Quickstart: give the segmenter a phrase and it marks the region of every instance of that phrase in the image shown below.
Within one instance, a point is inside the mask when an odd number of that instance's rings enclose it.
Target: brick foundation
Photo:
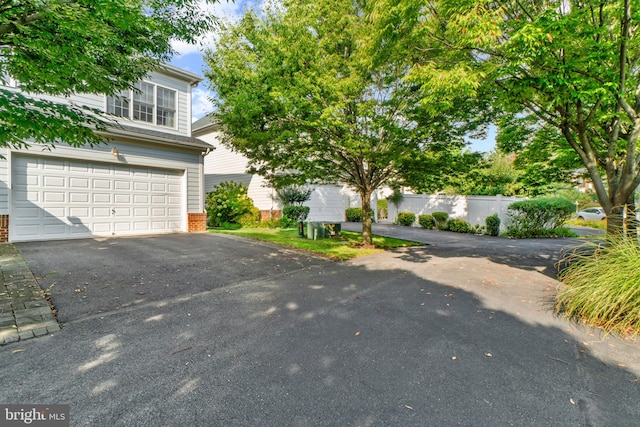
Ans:
[[[280,210],[261,210],[260,213],[261,217],[261,221],[266,221],[270,219],[277,219],[282,218],[282,211]]]
[[[207,227],[206,220],[207,222],[207,216],[206,211],[202,213],[188,213],[188,232],[199,232],[206,231]]]
[[[0,215],[0,243],[8,242],[9,228],[9,215]]]

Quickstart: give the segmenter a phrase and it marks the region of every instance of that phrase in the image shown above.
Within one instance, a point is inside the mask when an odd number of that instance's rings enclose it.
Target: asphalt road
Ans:
[[[636,425],[640,417],[640,343],[613,338],[555,317],[549,307],[557,283],[553,278],[554,263],[562,249],[574,240],[520,241],[400,229],[396,231],[419,233],[427,245],[338,263],[270,245],[228,236],[200,234],[17,244],[43,288],[49,288],[63,327],[60,333],[0,347],[0,403],[68,403],[71,407],[71,426],[283,426],[568,425]]]

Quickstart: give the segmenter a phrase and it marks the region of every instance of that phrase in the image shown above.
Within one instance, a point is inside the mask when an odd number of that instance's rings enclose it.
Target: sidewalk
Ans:
[[[0,345],[44,335],[61,330],[45,298],[45,294],[33,276],[22,255],[12,244],[2,243],[0,247]]]

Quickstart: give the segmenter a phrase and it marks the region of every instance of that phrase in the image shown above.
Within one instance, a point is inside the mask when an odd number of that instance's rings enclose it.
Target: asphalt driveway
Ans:
[[[460,240],[459,234],[421,234],[428,245],[337,263],[266,244],[228,236],[199,234],[18,244],[42,287],[49,288],[63,327],[60,333],[0,347],[0,403],[69,403],[72,425],[170,426],[453,425],[634,425],[640,417],[640,344],[600,334],[552,316],[548,304],[557,284],[551,272],[560,249],[571,241],[540,241],[539,245],[495,238]]]

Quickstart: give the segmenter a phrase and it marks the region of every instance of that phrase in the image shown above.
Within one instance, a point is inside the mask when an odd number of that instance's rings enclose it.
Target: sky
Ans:
[[[173,47],[176,52],[170,63],[173,65],[204,77],[206,66],[203,60],[203,51],[207,48],[212,47],[216,37],[214,33],[204,36],[199,44],[193,45],[182,43],[174,43]],[[239,0],[235,2],[221,0],[214,5],[203,4],[202,8],[208,12],[219,18],[234,20],[240,17],[245,8],[258,7],[262,0]],[[210,100],[214,95],[209,88],[209,82],[205,79],[196,87],[192,88],[192,117],[194,121],[213,111],[213,106]],[[495,147],[496,128],[492,126],[488,131],[485,139],[468,139],[471,151],[489,152]]]

